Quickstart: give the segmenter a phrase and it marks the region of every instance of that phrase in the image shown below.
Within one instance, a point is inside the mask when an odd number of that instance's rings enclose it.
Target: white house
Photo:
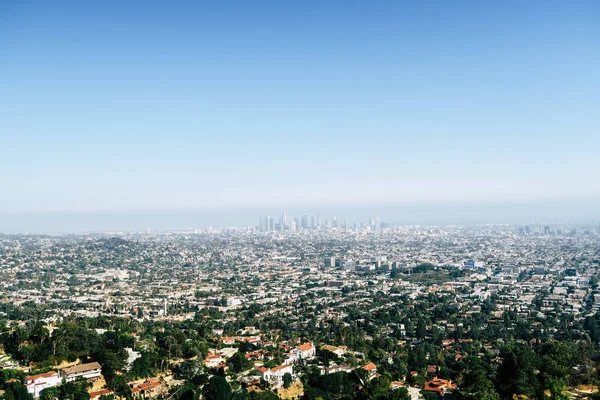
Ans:
[[[293,374],[293,369],[291,364],[285,364],[270,369],[263,366],[258,368],[257,370],[259,373],[261,378],[275,385],[275,386],[279,386],[283,384],[283,377],[286,373]]]
[[[316,349],[313,343],[305,343],[292,349],[292,353],[295,359],[298,360],[306,360],[314,358],[316,354]]]
[[[203,365],[209,368],[214,368],[221,364],[225,362],[226,360],[222,355],[214,353],[209,353],[206,358],[202,362]]]
[[[363,370],[367,371],[368,375],[368,380],[370,380],[374,379],[377,375],[377,368],[375,364],[371,362],[366,364],[361,367]]]
[[[55,371],[50,371],[48,373],[30,376],[27,376],[25,385],[27,388],[28,393],[30,393],[33,397],[37,398],[44,389],[50,388],[61,384],[62,380],[59,373]]]
[[[127,355],[128,358],[126,364],[126,369],[130,371],[132,367],[135,360],[141,357],[141,353],[133,350],[132,348],[125,348]]]

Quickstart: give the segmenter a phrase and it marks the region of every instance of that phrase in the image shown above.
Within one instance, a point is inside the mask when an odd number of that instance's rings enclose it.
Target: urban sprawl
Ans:
[[[363,223],[304,215],[289,219],[284,213],[280,218],[260,217],[256,227],[165,232],[107,233],[72,235],[0,234],[0,399],[9,399],[293,399],[474,399],[600,399],[600,293],[598,286],[600,259],[600,234],[596,226],[560,224],[441,226],[392,226],[376,216]]]

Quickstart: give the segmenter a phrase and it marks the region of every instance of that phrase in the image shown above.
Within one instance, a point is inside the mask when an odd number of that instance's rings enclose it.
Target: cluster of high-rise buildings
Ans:
[[[577,228],[566,229],[558,227],[559,228],[552,227],[548,225],[532,227],[528,225],[523,227],[519,227],[519,234],[523,236],[536,236],[561,235],[574,236],[580,233],[585,234],[592,234],[594,230],[579,227]],[[600,234],[600,222],[597,228],[597,233]]]
[[[280,218],[276,219],[269,216],[260,216],[257,231],[264,232],[288,230],[293,231],[311,229],[327,229],[338,228],[351,230],[358,229],[380,230],[388,227],[388,223],[382,222],[380,217],[375,217],[369,218],[368,224],[361,222],[357,224],[356,222],[351,222],[346,218],[342,220],[338,220],[336,216],[332,216],[331,220],[323,218],[319,212],[316,216],[311,216],[304,214],[300,217],[292,218],[288,218],[284,211]]]

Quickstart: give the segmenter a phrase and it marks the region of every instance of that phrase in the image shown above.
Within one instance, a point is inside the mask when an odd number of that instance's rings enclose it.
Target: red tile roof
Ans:
[[[314,345],[311,343],[306,343],[299,346],[298,347],[299,350],[304,351],[308,351],[314,348]]]
[[[442,395],[446,389],[455,389],[457,386],[449,380],[439,378],[435,378],[425,383],[424,391],[436,392]]]
[[[52,371],[45,373],[36,375],[28,376],[26,376],[26,380],[28,381],[32,380],[36,380],[40,378],[49,378],[53,376],[58,376],[58,373],[54,371]]]
[[[115,391],[108,389],[102,389],[102,390],[90,393],[90,398],[91,400],[95,400],[103,395],[107,395],[115,393],[113,392]]]
[[[370,371],[376,369],[376,365],[372,362],[367,364],[363,366],[362,365],[362,369],[367,370],[365,371]]]
[[[274,372],[293,366],[290,364],[285,364],[283,365],[277,366],[271,369],[272,372]]]

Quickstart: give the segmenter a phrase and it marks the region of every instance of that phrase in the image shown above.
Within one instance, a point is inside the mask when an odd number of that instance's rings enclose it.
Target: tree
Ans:
[[[71,382],[58,386],[46,389],[41,393],[40,399],[43,400],[89,400],[88,387],[90,386],[87,382],[83,381],[81,382]]]
[[[502,363],[498,369],[496,380],[498,391],[503,398],[512,398],[512,395],[524,395],[531,397],[537,392],[538,386],[536,380],[532,379],[536,375],[535,371],[537,362],[535,353],[527,346],[522,344],[518,344],[511,347],[507,347],[501,351]]]
[[[249,399],[249,395],[247,391],[245,390],[239,390],[241,391],[236,391],[232,393],[229,400],[247,400]]]
[[[279,400],[279,397],[274,393],[270,391],[256,392],[258,391],[252,391],[249,396],[250,400]]]
[[[117,376],[117,372],[121,370],[125,367],[125,361],[122,355],[110,350],[102,349],[99,353],[95,354],[97,360],[102,366],[102,373],[110,387],[110,382]]]
[[[58,398],[59,398],[59,387],[52,387],[43,390],[40,396],[40,400],[54,400]]]
[[[216,376],[211,377],[202,390],[202,394],[204,399],[211,400],[229,400],[232,392],[231,387],[224,377]]]
[[[439,397],[438,396],[436,393],[427,391],[424,391],[421,393],[424,399],[425,400],[438,400]]]
[[[192,381],[196,377],[202,373],[202,368],[203,366],[201,360],[197,359],[195,360],[188,360],[184,361],[176,366],[173,370],[177,378],[183,380]]]
[[[25,374],[21,371],[13,369],[0,369],[0,389],[4,389],[10,380],[14,379],[18,381],[19,382],[24,382],[25,378]]]
[[[4,389],[5,391],[3,398],[6,400],[33,400],[33,397],[27,392],[27,388],[20,382],[11,382],[6,385]]]
[[[416,334],[417,338],[421,340],[425,338],[426,334],[426,326],[424,321],[423,318],[419,318],[418,322],[417,323],[417,327]]]
[[[286,389],[290,387],[293,383],[293,379],[291,374],[289,373],[285,373],[283,376],[283,385]]]
[[[229,363],[233,371],[234,372],[239,373],[248,370],[254,366],[252,362],[246,359],[245,355],[240,352],[237,352],[230,358]]]
[[[305,378],[307,381],[305,385],[305,397],[311,400],[319,397],[331,399],[357,399],[357,391],[359,384],[358,376],[355,374],[348,374],[344,372],[340,372],[332,374],[320,375],[318,370],[308,374]]]
[[[122,375],[116,375],[112,380],[109,386],[112,389],[121,397],[127,399],[132,399],[132,392],[130,387],[125,379]]]
[[[154,353],[142,352],[141,356],[134,361],[131,368],[130,373],[131,377],[136,378],[146,378],[154,375],[159,363],[158,356]]]
[[[474,370],[466,370],[463,376],[463,384],[460,389],[461,398],[465,400],[499,400],[500,397],[496,391],[491,380],[486,375],[486,371],[482,368]]]

